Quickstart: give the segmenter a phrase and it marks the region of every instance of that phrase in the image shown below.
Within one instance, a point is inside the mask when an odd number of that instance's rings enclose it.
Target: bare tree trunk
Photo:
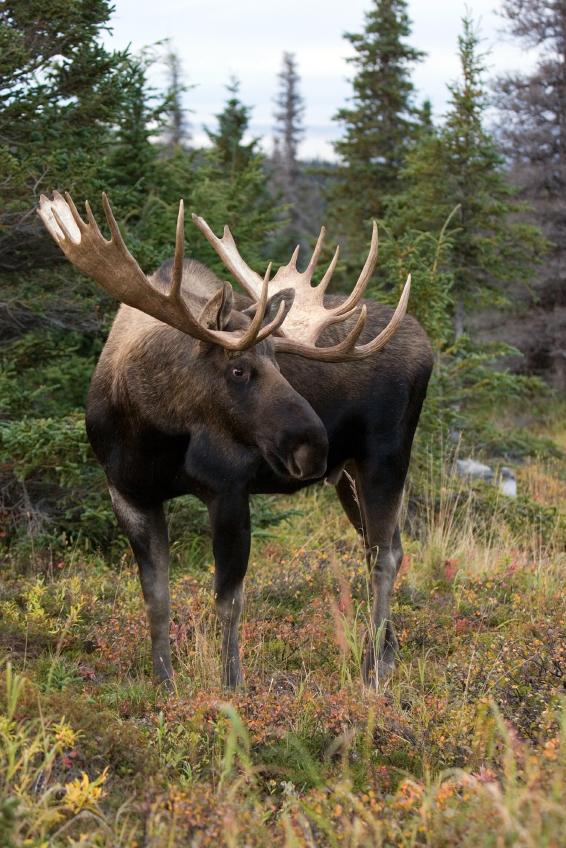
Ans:
[[[283,57],[283,66],[279,76],[280,87],[276,100],[273,167],[275,184],[281,193],[284,202],[287,206],[290,219],[289,239],[301,242],[305,241],[305,223],[299,198],[300,191],[299,180],[298,147],[304,132],[303,122],[304,110],[304,102],[299,91],[299,77],[295,58],[292,53],[284,52]]]
[[[181,61],[178,54],[171,48],[165,58],[168,75],[168,91],[170,104],[167,115],[168,119],[163,133],[166,148],[171,152],[187,146],[190,139],[190,129],[182,103],[182,97],[187,88],[183,82],[183,71]]]
[[[464,334],[465,330],[464,322],[465,320],[465,312],[463,300],[461,296],[457,296],[455,301],[454,318],[454,330],[455,338],[458,339]]]

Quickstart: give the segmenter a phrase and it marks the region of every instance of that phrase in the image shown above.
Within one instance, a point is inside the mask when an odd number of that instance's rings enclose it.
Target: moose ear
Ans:
[[[206,304],[199,317],[199,323],[207,329],[218,330],[223,330],[227,326],[233,306],[233,291],[231,285],[226,282],[221,287]]]
[[[266,307],[265,314],[262,324],[263,327],[276,317],[281,302],[285,301],[285,309],[284,313],[286,317],[290,310],[294,300],[295,294],[295,289],[291,287],[274,294],[269,300]],[[253,318],[257,310],[257,303],[243,310],[243,314],[247,315],[248,317]]]

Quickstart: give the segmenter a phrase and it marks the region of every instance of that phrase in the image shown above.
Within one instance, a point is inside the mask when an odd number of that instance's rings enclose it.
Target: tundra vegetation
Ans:
[[[296,157],[303,119],[299,67],[292,54],[284,56],[276,118],[279,152],[269,160],[246,134],[250,113],[234,80],[207,148],[193,146],[182,104],[191,102],[174,51],[135,56],[105,47],[100,34],[112,19],[108,0],[7,0],[0,6],[0,545],[0,845],[12,848],[207,846],[561,846],[566,832],[566,665],[564,404],[552,387],[561,385],[558,328],[563,306],[563,127],[553,103],[563,103],[565,2],[504,2],[510,33],[541,46],[541,61],[527,86],[518,76],[498,81],[497,102],[517,116],[500,134],[486,125],[487,82],[477,32],[467,19],[460,41],[461,75],[452,85],[448,114],[436,122],[427,104],[416,105],[410,70],[420,53],[410,44],[410,25],[403,0],[369,0],[364,30],[347,37],[355,49],[353,98],[337,115],[342,131],[337,163],[305,163]],[[106,188],[133,254],[148,271],[170,255],[179,197],[218,231],[229,223],[249,264],[262,272],[268,256],[286,261],[290,236],[311,247],[323,219],[345,250],[336,271],[337,290],[350,290],[353,268],[360,269],[373,216],[380,220],[381,254],[369,295],[393,304],[409,271],[413,273],[412,311],[432,339],[436,363],[415,446],[403,510],[405,555],[392,604],[401,650],[394,675],[378,692],[362,686],[359,671],[369,607],[369,586],[360,543],[327,486],[290,497],[257,497],[252,504],[253,538],[241,637],[247,688],[232,695],[220,688],[219,634],[211,591],[212,557],[206,514],[194,499],[174,501],[169,510],[172,546],[172,649],[176,678],[171,695],[154,688],[145,612],[131,552],[116,527],[102,475],[87,446],[83,411],[87,384],[116,309],[113,301],[62,260],[34,215],[39,195],[58,188],[92,199]],[[499,308],[502,327],[527,326],[532,313],[549,317],[542,353],[532,332],[525,359],[501,341],[478,344],[479,307]],[[464,481],[452,472],[459,455],[515,468],[519,496],[508,499],[489,483]],[[215,252],[186,225],[188,253],[223,274]],[[147,82],[148,63],[165,59],[170,74],[167,92],[152,91]],[[398,126],[405,127],[401,148],[395,140]],[[288,207],[300,197],[300,214]]]

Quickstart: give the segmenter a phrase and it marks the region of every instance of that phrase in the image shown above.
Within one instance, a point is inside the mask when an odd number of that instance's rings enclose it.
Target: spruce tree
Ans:
[[[111,193],[113,206],[118,214],[131,221],[138,217],[152,182],[158,149],[153,140],[156,131],[166,119],[166,111],[169,101],[168,95],[160,96],[148,85],[147,76],[148,69],[156,60],[152,52],[145,52],[136,58],[130,57],[122,79],[123,108],[117,120],[105,167],[107,174],[105,184]]]
[[[120,202],[147,167],[150,142],[143,126],[148,108],[144,98],[143,68],[124,52],[107,50],[101,39],[109,24],[112,7],[108,0],[6,0],[0,4],[0,342],[0,510],[11,533],[21,528],[29,542],[45,531],[51,544],[73,537],[108,538],[110,524],[105,503],[103,474],[88,459],[83,408],[90,373],[99,348],[104,313],[116,310],[113,302],[74,270],[47,235],[35,212],[40,193],[68,189],[79,202],[88,196],[97,207],[101,189],[110,189],[119,219],[123,219]]]
[[[124,84],[130,68],[126,53],[109,51],[102,45],[101,36],[108,23],[112,8],[110,0],[76,0],[71,4],[63,0],[5,0],[0,7],[0,167],[2,174],[0,185],[0,268],[14,269],[45,256],[56,256],[56,251],[44,248],[47,243],[34,212],[39,193],[57,188],[79,189],[82,195],[101,189],[105,166],[104,157],[113,140],[113,130],[125,106]]]
[[[539,59],[533,71],[508,74],[498,79],[496,85],[496,103],[501,112],[500,137],[505,153],[512,165],[512,175],[521,190],[521,197],[533,206],[534,217],[550,244],[544,264],[538,268],[530,292],[517,292],[524,307],[522,314],[511,326],[504,327],[506,335],[525,351],[529,370],[550,375],[558,387],[566,388],[566,264],[566,207],[564,201],[566,190],[566,0],[528,0],[505,0],[503,11],[509,33],[525,47],[539,50]]]
[[[251,116],[251,107],[244,105],[239,97],[240,82],[233,76],[226,87],[229,96],[222,112],[216,115],[219,127],[214,131],[205,127],[205,131],[215,150],[221,163],[229,174],[235,174],[244,169],[257,154],[258,139],[253,139],[245,144],[243,140],[248,130]]]
[[[221,233],[224,225],[229,225],[243,254],[252,266],[260,268],[264,265],[263,249],[268,235],[275,230],[281,212],[269,195],[264,157],[258,149],[258,139],[244,142],[249,128],[251,109],[240,101],[238,80],[232,79],[227,87],[228,97],[223,111],[217,115],[218,126],[214,129],[205,128],[212,146],[202,149],[185,150],[179,147],[168,157],[159,157],[155,163],[153,178],[140,220],[131,232],[148,264],[155,266],[160,261],[171,256],[179,201],[183,196],[186,207],[205,217],[215,232]],[[187,220],[187,242],[189,253],[225,277],[226,271],[212,249]]]
[[[504,161],[493,138],[485,127],[485,114],[488,102],[484,80],[485,63],[479,49],[479,37],[470,18],[463,20],[463,32],[458,41],[461,72],[459,80],[451,85],[448,111],[440,129],[423,129],[400,174],[405,190],[390,202],[390,218],[392,229],[398,233],[408,230],[438,232],[454,208],[459,207],[452,221],[450,261],[454,279],[454,328],[457,336],[463,334],[465,311],[485,304],[503,303],[506,283],[528,278],[532,272],[533,260],[542,248],[542,241],[536,229],[523,222],[520,214],[524,211],[505,172]]]
[[[339,110],[335,118],[343,128],[343,136],[334,145],[340,164],[330,195],[334,218],[333,231],[347,240],[347,253],[357,262],[366,245],[370,219],[383,215],[385,198],[397,191],[399,174],[409,144],[418,126],[418,112],[414,104],[414,89],[411,79],[412,66],[425,55],[407,43],[411,30],[406,0],[373,0],[370,10],[366,13],[364,31],[358,34],[346,33],[345,37],[356,51],[348,60],[355,70],[353,81],[353,95],[348,106]]]

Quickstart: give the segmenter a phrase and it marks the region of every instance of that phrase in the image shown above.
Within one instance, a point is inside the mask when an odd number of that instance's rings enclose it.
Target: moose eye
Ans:
[[[231,369],[231,373],[233,377],[237,379],[241,379],[245,377],[245,370],[241,367],[236,366]]]

